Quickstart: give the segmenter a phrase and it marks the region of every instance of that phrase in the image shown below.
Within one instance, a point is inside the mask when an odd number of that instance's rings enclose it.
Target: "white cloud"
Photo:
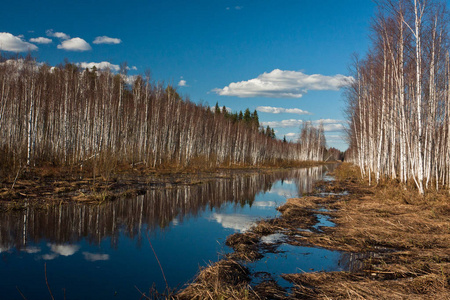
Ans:
[[[59,45],[56,47],[59,49],[63,49],[69,51],[87,51],[92,49],[90,45],[83,39],[77,37],[71,39],[65,40]]]
[[[28,41],[35,43],[42,44],[47,44],[52,43],[52,40],[48,38],[43,37],[40,37],[36,38],[32,38]]]
[[[64,245],[50,244],[51,251],[59,255],[66,256],[70,256],[76,253],[80,248],[80,246],[76,245]]]
[[[217,88],[212,91],[222,96],[235,96],[243,98],[248,97],[292,98],[300,98],[309,90],[338,90],[352,82],[353,78],[342,75],[326,76],[318,74],[310,75],[295,71],[285,71],[276,69],[269,73],[263,73],[256,78],[245,81],[231,83],[227,86],[221,89]]]
[[[233,7],[226,7],[226,10],[231,10],[232,9],[239,10],[243,9],[243,6],[237,6]]]
[[[121,39],[108,37],[109,36],[97,36],[93,42],[95,44],[120,44],[122,42]]]
[[[246,215],[234,214],[229,215],[225,214],[218,214],[216,213],[212,215],[212,219],[213,219],[223,226],[224,228],[233,229],[237,231],[244,232],[248,230],[253,225],[257,218]]]
[[[61,39],[66,40],[70,38],[70,36],[62,32],[54,32],[53,29],[50,29],[46,31],[46,35],[50,37],[55,37]]]
[[[15,36],[10,33],[4,32],[0,32],[0,50],[12,52],[21,52],[34,51],[38,49],[36,45],[29,43],[25,41],[19,36]]]
[[[86,68],[91,69],[95,66],[97,69],[102,70],[108,69],[113,70],[117,72],[120,70],[120,66],[118,65],[112,64],[109,62],[104,61],[102,62],[97,63],[95,62],[89,62],[91,63],[83,62],[77,64],[77,65],[84,69]]]
[[[187,85],[187,84],[186,80],[182,80],[184,79],[181,80],[178,82],[178,86],[182,87],[186,87]]]
[[[38,247],[29,246],[31,247],[26,247],[26,248],[22,250],[25,252],[31,254],[37,253],[41,251],[42,250]]]
[[[252,207],[267,208],[272,208],[277,206],[276,202],[272,201],[255,201],[252,203]]]
[[[44,254],[42,257],[42,259],[47,260],[52,260],[59,256],[59,255],[55,253],[51,253],[49,254]]]
[[[299,134],[295,133],[288,133],[284,135],[287,137],[295,137]]]
[[[321,120],[316,120],[312,121],[313,126],[318,126],[322,122],[323,126],[325,132],[330,132],[341,131],[345,128],[344,127],[343,123],[346,121],[331,119],[319,119]],[[289,120],[275,121],[261,122],[262,127],[263,126],[269,126],[273,128],[281,128],[298,127],[302,125],[303,121],[304,120],[296,119],[287,119]]]
[[[110,258],[109,254],[98,254],[86,252],[81,253],[83,254],[85,260],[93,262],[98,261],[106,261],[110,259]]]
[[[327,132],[333,132],[340,131],[344,130],[344,125],[342,124],[324,124],[324,131]]]
[[[262,112],[277,114],[282,113],[289,113],[303,115],[312,115],[312,113],[296,108],[292,108],[288,109],[279,107],[261,106],[258,106],[256,109],[257,111]]]
[[[303,122],[302,120],[294,119],[287,119],[289,120],[275,121],[261,122],[261,125],[264,126],[269,126],[272,128],[282,128],[295,127],[299,127],[302,123]]]

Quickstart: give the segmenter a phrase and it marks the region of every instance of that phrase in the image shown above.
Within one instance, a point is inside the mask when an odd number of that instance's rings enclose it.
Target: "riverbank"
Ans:
[[[258,172],[268,173],[283,169],[311,167],[326,164],[321,162],[286,162],[278,166],[267,165],[258,167],[237,165],[225,167],[209,168],[202,166],[194,166],[187,168],[168,168],[148,169],[141,165],[117,167],[113,170],[100,170],[63,167],[25,167],[0,179],[0,205],[5,209],[21,209],[25,202],[44,206],[69,202],[91,203],[96,204],[132,195],[138,195],[151,188],[171,188],[182,185],[194,185],[213,180],[227,178],[239,174]]]
[[[228,236],[227,243],[234,251],[219,262],[202,270],[194,282],[176,296],[182,299],[212,299],[221,298],[248,299],[287,299],[291,298],[316,299],[450,299],[450,196],[447,191],[429,192],[424,198],[414,191],[408,191],[392,182],[376,186],[369,186],[359,178],[357,169],[345,163],[334,172],[336,180],[318,182],[314,193],[299,199],[289,199],[286,204],[280,207],[281,217],[274,219],[261,221],[249,231]],[[287,237],[282,243],[300,246],[317,247],[354,253],[357,259],[348,270],[337,272],[319,272],[283,274],[283,278],[293,285],[287,290],[271,279],[252,286],[250,286],[252,275],[246,265],[247,262],[261,259],[267,251],[261,238],[275,233],[281,233]],[[317,222],[318,213],[328,216],[337,226],[331,227],[312,228]]]

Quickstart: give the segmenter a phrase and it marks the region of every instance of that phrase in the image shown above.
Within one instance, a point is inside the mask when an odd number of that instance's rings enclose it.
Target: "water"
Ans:
[[[184,186],[168,189],[149,189],[145,194],[133,198],[121,199],[98,206],[89,206],[78,204],[55,206],[42,210],[29,206],[25,210],[0,214],[0,294],[2,299],[22,299],[18,289],[29,299],[49,299],[49,294],[45,279],[44,265],[46,265],[48,282],[55,298],[80,299],[112,298],[117,299],[139,299],[140,295],[136,288],[146,293],[153,285],[159,290],[164,290],[166,284],[157,260],[150,246],[151,242],[162,267],[170,288],[181,287],[195,276],[201,266],[217,261],[221,254],[231,251],[224,244],[226,237],[234,232],[246,232],[257,219],[277,216],[276,207],[284,203],[287,198],[297,196],[310,191],[314,180],[322,178],[324,171],[321,167],[313,168],[279,172],[269,175],[258,173],[250,174],[230,174],[229,179],[221,179],[194,186]]]

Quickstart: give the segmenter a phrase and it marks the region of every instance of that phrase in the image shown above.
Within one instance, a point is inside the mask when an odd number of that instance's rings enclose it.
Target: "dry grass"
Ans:
[[[176,295],[176,299],[209,299],[213,300],[218,299],[259,299],[256,294],[249,285],[250,279],[248,269],[235,261],[227,259],[228,260],[222,260],[201,270],[195,281],[188,286]]]
[[[282,214],[279,218],[261,221],[248,232],[229,236],[226,243],[236,251],[229,256],[244,261],[252,261],[261,257],[260,237],[277,232],[282,232],[290,237],[289,244],[315,246],[355,253],[367,253],[351,272],[343,272],[287,274],[282,276],[295,285],[289,295],[273,281],[264,281],[252,290],[245,279],[239,284],[220,279],[216,264],[206,269],[207,274],[198,277],[195,283],[187,288],[188,294],[183,294],[185,298],[206,299],[386,299],[450,299],[450,199],[448,191],[438,192],[430,192],[424,197],[393,182],[383,184],[376,187],[369,186],[359,178],[359,170],[352,166],[344,164],[334,173],[338,180],[334,182],[321,182],[317,184],[317,193],[330,192],[329,196],[322,197],[308,196],[301,198],[288,199],[287,203],[279,208]],[[316,214],[319,208],[326,208],[329,212],[319,212],[332,217],[337,226],[319,231],[315,230],[305,231],[317,222]],[[229,268],[230,272],[241,272],[241,269]],[[349,191],[348,195],[336,194],[344,191]]]
[[[391,182],[371,188],[359,178],[358,169],[344,165],[336,171],[337,182],[331,184],[324,184],[319,188],[332,192],[344,190],[352,191],[349,195],[332,198],[326,198],[320,202],[328,208],[337,210],[332,214],[337,227],[328,229],[321,233],[304,234],[304,238],[298,240],[299,243],[309,243],[317,246],[354,252],[375,252],[382,253],[375,258],[367,258],[362,269],[355,273],[339,272],[324,273],[290,274],[284,277],[297,285],[291,297],[310,299],[450,299],[450,198],[448,191],[430,192],[424,197],[419,195],[415,191],[407,190],[402,186]],[[299,204],[300,207],[313,206],[310,204]]]

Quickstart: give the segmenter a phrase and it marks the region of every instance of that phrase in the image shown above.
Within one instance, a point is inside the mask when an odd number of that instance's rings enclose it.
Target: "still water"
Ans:
[[[28,299],[49,299],[49,293],[45,279],[44,265],[46,264],[48,283],[56,299],[79,299],[139,299],[141,295],[136,289],[146,292],[153,286],[162,291],[166,286],[157,260],[150,245],[152,245],[162,266],[169,286],[180,288],[195,276],[201,266],[217,261],[221,255],[230,251],[224,244],[227,236],[233,233],[246,231],[258,219],[277,216],[276,207],[284,203],[288,197],[296,197],[310,191],[314,181],[322,178],[326,171],[324,167],[275,172],[269,175],[256,172],[249,174],[228,173],[226,177],[195,186],[184,186],[168,189],[149,189],[145,194],[132,198],[125,198],[97,206],[77,204],[56,206],[42,211],[31,206],[24,210],[0,214],[0,299],[23,299],[18,290]]]

